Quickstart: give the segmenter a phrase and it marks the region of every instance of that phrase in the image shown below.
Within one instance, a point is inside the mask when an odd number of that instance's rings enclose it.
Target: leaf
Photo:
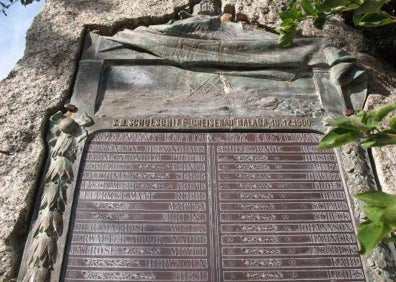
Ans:
[[[323,0],[318,6],[318,10],[322,12],[328,12],[335,9],[336,10],[341,9],[339,8],[344,8],[348,1],[342,0]]]
[[[292,6],[285,12],[287,13],[289,18],[294,19],[298,19],[302,17],[302,13],[294,6]]]
[[[315,19],[313,23],[314,26],[319,29],[323,29],[325,23],[327,19],[327,15],[324,13],[319,13],[317,17]]]
[[[301,6],[304,12],[305,16],[312,16],[316,14],[317,12],[315,8],[312,4],[312,1],[308,0],[301,0],[300,2],[300,6]]]
[[[380,241],[388,233],[392,230],[389,226],[381,224],[368,221],[367,221],[359,225],[357,238],[361,246],[361,249],[357,252],[363,255],[367,255]]]
[[[280,28],[280,30],[279,28],[280,34],[278,41],[279,45],[284,46],[282,47],[287,47],[291,45],[295,36],[297,29],[297,23],[293,21],[294,22],[282,23]]]
[[[389,120],[389,125],[390,129],[396,133],[396,115],[393,115]]]
[[[386,208],[391,204],[395,204],[396,202],[396,196],[388,194],[384,192],[380,191],[365,191],[367,192],[358,193],[353,196],[362,201],[368,205],[377,207],[382,208]]]
[[[396,103],[390,103],[376,108],[367,113],[367,118],[370,119],[374,119],[374,120],[379,122],[383,120],[385,116],[391,112],[396,109]]]
[[[364,0],[357,0],[353,1],[345,0],[323,0],[318,6],[318,11],[322,12],[331,13],[343,12],[344,11],[353,10],[359,8],[364,2]]]
[[[361,5],[360,4],[358,8],[356,8],[355,13],[360,14],[375,12],[376,12],[380,11],[382,7],[385,3],[388,0],[366,0],[364,1],[360,1],[362,2]]]
[[[293,6],[288,9],[289,10],[284,11],[279,14],[280,18],[282,21],[281,25],[285,22],[292,22],[295,20],[306,18],[302,15],[302,12],[298,10],[295,6]]]
[[[338,147],[345,144],[349,143],[357,139],[361,136],[361,132],[355,131],[351,129],[339,128],[337,128],[332,130],[323,137],[320,141],[319,146],[318,144],[318,149],[322,149]]]
[[[382,146],[388,145],[392,145],[396,144],[396,134],[386,133],[384,133],[385,131],[383,132],[382,132],[370,135],[362,144],[362,147],[367,148]]]
[[[390,205],[384,210],[383,214],[383,218],[382,218],[384,222],[385,223],[393,227],[396,227],[396,203]]]
[[[353,16],[353,22],[355,26],[372,27],[377,27],[387,25],[392,23],[396,21],[394,17],[393,17],[387,13],[382,11],[372,12],[372,11],[365,13],[359,13],[358,11],[354,11]]]
[[[379,223],[383,214],[385,210],[385,208],[373,206],[364,206],[363,208],[368,219],[373,222],[375,223]]]
[[[362,117],[357,115],[358,116],[346,117],[340,117],[334,118],[328,121],[328,124],[334,127],[337,127],[346,129],[350,129],[356,131],[362,131],[364,132],[369,131],[373,129],[373,127],[371,127],[362,122]]]
[[[291,7],[292,5],[296,5],[294,4],[298,1],[296,0],[286,0],[286,3],[288,7]]]

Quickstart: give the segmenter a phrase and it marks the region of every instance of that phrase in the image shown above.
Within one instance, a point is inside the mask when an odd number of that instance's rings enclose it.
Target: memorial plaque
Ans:
[[[83,155],[82,168],[76,190],[76,200],[63,267],[63,280],[68,281],[306,281],[366,281],[360,257],[356,252],[357,247],[352,219],[335,153],[331,151],[316,151],[319,135],[314,133],[164,133],[130,132],[101,132],[94,136]]]
[[[92,33],[86,35],[71,98],[64,112],[59,111],[50,117],[46,139],[49,153],[40,186],[37,207],[27,241],[18,279],[22,281],[206,281],[370,281],[373,272],[364,272],[356,241],[354,222],[361,218],[360,207],[348,202],[348,194],[375,188],[367,155],[354,147],[331,151],[317,151],[318,140],[328,129],[325,121],[348,110],[361,108],[366,98],[367,75],[354,63],[354,57],[318,38],[298,39],[288,50],[278,46],[278,35],[230,22],[224,22],[217,16],[200,15],[166,24],[123,30],[110,37]],[[204,1],[201,9],[209,10]]]

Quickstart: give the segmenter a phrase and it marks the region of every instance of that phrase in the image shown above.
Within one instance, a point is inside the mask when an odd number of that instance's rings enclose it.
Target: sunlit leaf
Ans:
[[[280,31],[280,35],[278,41],[279,44],[284,47],[287,47],[291,45],[295,36],[297,29],[297,23],[295,22],[290,22],[292,23],[283,24],[283,22],[279,30]]]
[[[388,224],[393,227],[396,227],[396,203],[390,205],[384,210],[383,214],[383,218],[384,223]]]
[[[396,115],[392,116],[389,120],[389,125],[390,129],[396,133]]]
[[[383,120],[385,116],[391,112],[396,109],[396,103],[390,103],[376,108],[367,113],[367,118],[371,118],[379,122]]]
[[[364,2],[364,0],[357,0],[353,1],[343,0],[323,0],[318,6],[318,10],[322,12],[334,13],[352,10],[359,8]]]
[[[370,206],[364,206],[363,208],[368,219],[375,223],[376,223],[380,222],[381,218],[382,217],[385,210],[386,209],[382,207]]]
[[[391,204],[395,204],[396,202],[396,196],[388,194],[384,192],[380,191],[367,191],[365,192],[359,193],[354,195],[356,198],[362,201],[368,205],[382,208],[386,208]]]
[[[396,134],[386,133],[385,132],[382,132],[370,135],[362,144],[362,147],[367,148],[382,146],[389,145],[395,145],[396,143]]]
[[[290,18],[297,19],[301,17],[302,17],[302,15],[300,11],[294,6],[293,6],[287,11],[288,13]]]
[[[373,129],[373,127],[369,126],[362,122],[362,118],[360,116],[344,117],[341,116],[330,120],[329,119],[328,124],[334,127],[337,127],[346,129],[350,129],[356,131],[368,131]]]
[[[301,19],[304,18],[304,17],[301,11],[300,11],[294,6],[290,7],[289,8],[289,9],[280,13],[279,15],[282,21],[283,21],[281,25],[282,27],[282,24],[292,22],[295,20]]]
[[[361,246],[361,248],[358,252],[363,255],[367,255],[380,241],[388,233],[393,229],[388,226],[383,224],[368,221],[368,222],[360,224],[359,228],[358,229],[358,234],[357,238]]]
[[[361,136],[361,133],[357,131],[350,129],[341,128],[337,128],[332,130],[323,137],[320,141],[318,148],[319,149],[333,148],[338,147],[351,142],[357,139]]]

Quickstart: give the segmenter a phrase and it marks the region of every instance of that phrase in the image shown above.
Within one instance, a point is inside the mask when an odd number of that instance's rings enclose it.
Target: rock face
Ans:
[[[178,11],[185,10],[192,14],[194,5],[200,1],[177,0],[169,1],[158,0],[136,1],[114,0],[78,0],[72,1],[56,0],[47,0],[43,10],[36,18],[27,35],[27,42],[25,54],[7,78],[0,82],[0,201],[0,280],[11,281],[16,278],[33,207],[35,203],[37,186],[46,151],[42,135],[45,130],[49,116],[61,109],[70,96],[85,32],[94,30],[101,35],[111,35],[124,28],[134,28],[140,25],[162,24],[176,18]],[[301,34],[307,36],[321,36],[355,55],[370,77],[370,93],[380,93],[369,100],[372,105],[396,100],[396,74],[391,70],[367,54],[360,52],[365,49],[363,36],[357,31],[345,25],[340,18],[335,17],[328,23],[323,31],[314,30],[308,22],[301,25]],[[229,18],[269,29],[275,29],[279,20],[278,14],[281,9],[281,2],[275,1],[255,1],[223,1],[222,8],[231,14]],[[373,153],[381,184],[385,190],[395,193],[395,166],[392,157],[396,152],[395,147],[375,149]],[[379,281],[392,281],[388,274],[383,275],[382,270],[393,266],[389,265],[377,265],[373,263],[373,267],[378,269]],[[264,105],[274,101],[262,101]],[[382,252],[375,255],[381,258]]]

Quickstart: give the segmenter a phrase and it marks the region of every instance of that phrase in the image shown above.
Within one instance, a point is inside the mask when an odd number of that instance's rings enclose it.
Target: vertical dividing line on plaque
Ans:
[[[217,148],[216,144],[211,144],[210,148],[211,176],[212,199],[213,207],[212,205],[213,218],[212,220],[214,240],[214,266],[215,278],[213,281],[219,282],[223,281],[222,274],[222,267],[221,263],[222,259],[221,244],[220,242],[221,238],[219,229],[220,227],[220,218],[219,220],[220,215],[219,202],[217,174],[218,167],[217,158]],[[213,132],[212,136],[215,134]]]
[[[207,173],[208,195],[208,211],[209,241],[210,239],[209,248],[210,253],[209,260],[209,281],[214,282],[221,282],[220,281],[219,241],[218,223],[217,202],[218,202],[216,184],[217,186],[216,177],[216,165],[217,165],[215,157],[216,157],[215,146],[212,145],[211,140],[211,135],[209,132],[207,135]]]
[[[214,244],[215,238],[213,214],[213,201],[212,178],[212,153],[210,141],[210,135],[211,134],[207,133],[206,138],[206,163],[207,167],[206,170],[207,192],[207,198],[208,220],[209,244],[209,251],[208,249],[209,254],[208,277],[211,282],[215,281],[215,269],[213,269],[215,262],[215,255]]]

